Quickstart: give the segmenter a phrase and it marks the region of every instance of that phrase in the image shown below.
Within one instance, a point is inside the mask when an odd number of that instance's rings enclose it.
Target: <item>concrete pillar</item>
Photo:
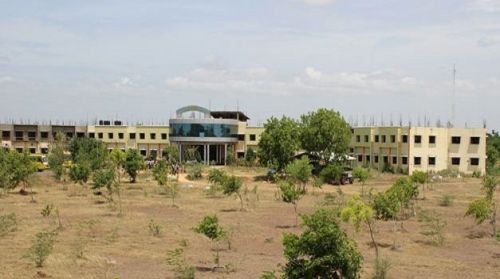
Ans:
[[[226,165],[227,149],[227,144],[224,144],[224,153],[223,155],[224,165]]]

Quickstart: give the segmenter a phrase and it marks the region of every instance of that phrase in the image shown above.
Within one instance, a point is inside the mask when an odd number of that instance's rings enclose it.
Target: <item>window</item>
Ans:
[[[237,136],[238,140],[240,141],[244,141],[245,139],[245,135],[240,135],[242,134],[238,135]]]
[[[350,148],[350,153],[353,153],[354,152],[354,148]]]
[[[85,133],[81,132],[78,132],[77,134],[77,138],[81,138],[85,137]]]
[[[114,136],[113,133],[108,133],[108,137],[109,139],[113,139]]]
[[[98,133],[98,138],[101,139],[103,138],[103,133],[101,132],[102,133]]]
[[[356,135],[356,142],[360,142],[361,140],[361,139],[360,135]]]
[[[36,132],[34,131],[30,131],[29,130],[28,135],[29,140],[35,140],[36,138]]]
[[[48,154],[48,148],[41,148],[41,153],[44,154]]]
[[[421,143],[421,139],[422,140],[420,135],[415,135],[414,138],[414,143],[419,144]]]
[[[452,157],[451,160],[452,165],[460,165],[460,157]]]
[[[435,144],[436,142],[436,136],[429,136],[429,144]]]
[[[49,135],[49,133],[47,132],[40,132],[40,137],[43,139],[48,139]]]
[[[408,161],[408,158],[406,157],[401,157],[401,160],[403,165],[407,165]]]
[[[375,142],[379,142],[379,135],[375,135]]]
[[[392,164],[397,164],[397,158],[398,157],[394,156],[392,158]]]
[[[24,132],[22,131],[17,131],[16,130],[15,135],[16,140],[23,140],[24,136]]]
[[[68,132],[67,134],[66,132],[66,137],[69,138],[73,138],[73,133],[72,132]]]
[[[145,133],[140,133],[139,136],[141,140],[145,139]]]
[[[367,135],[364,136],[364,141],[367,142],[369,142],[369,136]]]
[[[18,147],[17,149],[16,147],[16,151],[19,153],[23,153],[23,148]]]
[[[470,144],[479,144],[480,142],[480,137],[470,137]]]
[[[167,140],[167,133],[161,133],[161,139],[163,140]]]
[[[6,139],[10,139],[10,131],[2,131],[2,138]]]
[[[386,141],[386,135],[382,135],[382,142],[385,143]]]
[[[396,136],[394,135],[389,136],[391,137],[391,142],[394,143],[395,143],[396,139]]]
[[[36,153],[36,148],[32,148],[34,147],[30,148],[29,149],[29,153],[34,154]]]
[[[358,162],[362,162],[362,155],[358,155]]]
[[[388,156],[383,156],[383,160],[384,164],[388,164],[389,161]]]
[[[250,134],[250,141],[256,141],[256,135],[254,134]]]
[[[478,166],[479,164],[479,158],[470,158],[470,165],[474,166]]]
[[[370,162],[370,155],[366,155],[366,161],[369,162]]]
[[[146,150],[142,149],[141,151],[140,149],[140,155],[145,156],[146,156],[147,152],[146,154]]]
[[[429,157],[428,160],[428,164],[434,166],[436,163],[436,157]]]
[[[377,163],[378,163],[378,155],[375,155],[374,158],[374,162]]]
[[[118,137],[119,139],[123,139],[124,137],[124,133],[118,133]]]
[[[408,136],[406,135],[402,135],[402,141],[403,143],[407,143],[408,141]]]
[[[134,133],[129,133],[129,138],[133,140],[137,139],[136,138],[136,134]]]
[[[416,165],[420,165],[421,163],[421,157],[414,157],[414,164]]]
[[[155,140],[156,138],[156,133],[150,133],[150,139]]]
[[[89,138],[95,138],[95,134],[96,133],[93,132],[89,133]]]
[[[457,136],[453,136],[451,139],[452,144],[460,144],[461,140],[461,137]]]

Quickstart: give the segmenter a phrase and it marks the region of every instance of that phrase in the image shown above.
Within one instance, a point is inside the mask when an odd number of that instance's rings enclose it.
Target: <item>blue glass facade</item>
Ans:
[[[203,124],[192,123],[188,124],[171,124],[170,130],[170,136],[173,137],[223,137],[228,138],[233,137],[237,137],[236,130],[237,132],[237,125],[221,124]]]

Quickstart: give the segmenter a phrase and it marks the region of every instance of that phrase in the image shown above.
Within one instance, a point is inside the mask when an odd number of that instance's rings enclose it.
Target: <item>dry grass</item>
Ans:
[[[17,230],[0,238],[0,278],[37,278],[43,276],[58,278],[172,278],[173,274],[166,263],[167,251],[183,245],[187,262],[197,268],[196,278],[257,278],[262,271],[276,269],[276,265],[283,262],[281,239],[283,232],[300,232],[300,228],[289,227],[295,223],[294,209],[289,205],[275,200],[276,186],[263,181],[254,181],[257,171],[234,168],[229,171],[243,177],[248,188],[258,185],[259,201],[247,211],[239,211],[239,201],[232,197],[207,198],[201,189],[208,184],[205,180],[190,182],[180,177],[180,195],[176,200],[177,207],[170,206],[170,200],[159,192],[155,183],[146,177],[140,177],[138,183],[134,185],[123,183],[123,216],[118,216],[117,206],[112,206],[91,195],[91,191],[79,185],[61,185],[52,180],[47,173],[39,174],[34,188],[36,203],[30,202],[31,198],[14,193],[0,197],[0,214],[15,212],[18,223]],[[418,206],[423,209],[436,211],[447,223],[444,246],[436,247],[428,244],[426,237],[420,234],[422,224],[414,218],[404,222],[405,231],[392,232],[393,222],[377,222],[376,240],[381,244],[381,255],[391,261],[390,275],[394,278],[497,278],[500,271],[500,242],[490,237],[476,238],[489,232],[489,225],[475,226],[471,219],[463,217],[468,202],[480,195],[480,180],[476,179],[449,180],[432,186],[433,190],[426,193],[427,199],[418,201]],[[36,233],[42,230],[57,228],[57,222],[52,218],[42,218],[40,213],[45,204],[54,204],[59,210],[63,228],[59,231],[53,251],[42,268],[36,269],[33,263],[23,257]],[[214,248],[210,241],[195,233],[192,228],[204,215],[217,213],[222,225],[232,230],[231,250],[227,250],[227,243],[221,242],[220,263],[231,265],[232,273],[212,273]],[[344,225],[345,229],[357,242],[364,256],[363,278],[368,278],[373,271],[374,253],[367,233],[354,233],[349,225]],[[299,202],[298,209],[300,213],[310,213],[320,204],[326,193],[336,194],[336,186],[324,186],[324,192],[316,191],[316,195],[308,194]],[[364,189],[384,190],[395,180],[396,176],[384,175],[368,181]],[[152,218],[163,230],[159,237],[152,236],[147,226]],[[439,198],[446,194],[454,195],[454,204],[449,207],[439,207]],[[360,192],[362,186],[355,184],[341,187],[346,195]],[[394,235],[399,248],[391,251]]]

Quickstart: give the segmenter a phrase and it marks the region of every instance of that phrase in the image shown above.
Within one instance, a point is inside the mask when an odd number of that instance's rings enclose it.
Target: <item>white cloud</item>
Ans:
[[[317,70],[312,67],[307,67],[305,70],[307,76],[312,79],[317,80],[321,79],[322,74],[321,72]]]
[[[479,39],[477,43],[479,47],[489,47],[500,43],[500,38],[488,36],[487,36]]]
[[[135,85],[131,78],[124,76],[126,77],[121,77],[117,82],[113,83],[113,86],[117,89],[121,89],[131,87]]]
[[[309,5],[318,6],[326,5],[332,3],[337,0],[299,0],[302,2]]]
[[[0,84],[11,83],[9,82],[13,82],[16,80],[13,77],[9,76],[1,76],[0,79]]]

